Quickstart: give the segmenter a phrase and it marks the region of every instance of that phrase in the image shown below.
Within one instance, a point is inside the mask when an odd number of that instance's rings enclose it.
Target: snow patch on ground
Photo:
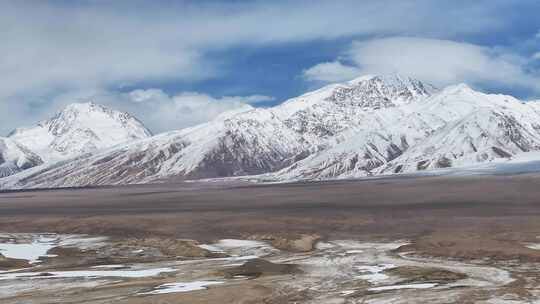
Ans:
[[[29,279],[46,279],[53,278],[57,279],[70,278],[100,278],[111,277],[134,278],[150,277],[159,275],[162,273],[167,273],[176,272],[177,270],[173,268],[157,268],[153,269],[129,270],[91,270],[69,271],[36,272],[0,272],[0,280]]]
[[[356,266],[356,269],[366,274],[359,275],[354,278],[365,280],[373,284],[378,283],[385,280],[389,278],[388,276],[382,273],[386,270],[396,268],[396,265],[390,264],[381,264],[377,265],[372,266],[368,265]]]
[[[108,239],[107,237],[92,237],[85,235],[66,235],[61,237],[59,244],[59,246],[66,247],[76,247],[83,250],[92,248],[96,248],[100,247],[105,246]]]
[[[437,286],[437,284],[433,283],[422,283],[418,284],[414,284],[396,285],[382,286],[370,288],[369,287],[368,291],[376,292],[383,291],[395,290],[404,289],[425,289],[432,288]]]
[[[529,248],[529,249],[540,250],[540,243],[529,243],[531,244],[526,244],[525,247]]]
[[[123,269],[130,267],[125,265],[119,264],[115,264],[117,265],[103,265],[93,266],[90,268],[101,269],[114,269],[125,268]]]
[[[159,285],[155,290],[148,292],[143,293],[139,293],[139,295],[153,295],[158,294],[177,293],[195,291],[202,290],[206,290],[208,286],[215,285],[223,284],[225,282],[219,281],[196,281],[192,282],[184,282],[170,283]]]
[[[55,257],[46,253],[51,249],[58,246],[67,247],[76,247],[82,249],[97,248],[105,245],[106,237],[91,237],[84,235],[68,235],[46,234],[30,234],[22,233],[8,234],[2,233],[0,236],[0,253],[8,258],[28,260],[30,264],[40,263],[40,257]]]
[[[252,256],[261,257],[266,256],[273,253],[278,252],[278,250],[264,242],[258,241],[249,240],[231,239],[224,239],[212,244],[203,244],[198,246],[202,248],[213,252],[220,253],[226,253],[233,256]]]
[[[57,246],[57,238],[53,238],[46,236],[38,236],[38,237],[30,241],[30,243],[15,243],[17,242],[0,243],[0,253],[4,256],[8,258],[28,260],[32,264],[39,262],[39,258],[47,256],[47,251],[53,247]]]

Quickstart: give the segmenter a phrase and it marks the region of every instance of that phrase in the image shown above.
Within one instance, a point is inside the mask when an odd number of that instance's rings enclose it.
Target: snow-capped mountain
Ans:
[[[331,147],[278,172],[269,174],[266,178],[281,180],[298,179],[352,178],[372,175],[411,172],[429,169],[462,166],[503,159],[509,159],[520,153],[540,150],[540,107],[534,103],[525,103],[510,96],[480,93],[475,91],[466,85],[451,86],[427,98],[403,105],[395,109],[376,112],[379,121],[386,122],[377,124],[369,123],[366,129],[343,134],[344,139]]]
[[[372,121],[373,113],[383,109],[396,109],[401,105],[426,98],[436,89],[417,80],[395,76],[391,77],[366,76],[346,83],[332,85],[287,101],[279,106],[267,109],[251,108],[224,114],[212,121],[195,127],[163,134],[90,155],[79,157],[76,161],[63,162],[44,168],[25,177],[24,182],[36,185],[71,186],[80,185],[148,182],[168,178],[184,179],[248,175],[272,172],[289,166],[313,153],[326,149],[334,144],[337,135],[347,131],[364,128],[367,121]]]
[[[69,105],[50,119],[42,122],[33,127],[15,129],[9,136],[9,138],[23,145],[39,156],[46,162],[52,162],[76,156],[130,141],[150,137],[151,133],[135,118],[127,113],[116,111],[92,102],[86,103],[75,103]]]
[[[257,175],[257,179],[283,180],[345,178],[418,171],[435,168],[453,167],[509,159],[522,152],[540,151],[540,107],[538,103],[521,101],[509,96],[479,93],[465,85],[452,86],[439,91],[431,85],[407,77],[393,76],[366,76],[344,83],[331,85],[289,100],[273,108],[246,108],[221,115],[213,121],[183,130],[160,134],[54,164],[41,166],[5,179],[0,184],[4,187],[44,187],[75,186],[153,182],[166,179],[191,179],[234,176]]]
[[[0,178],[8,176],[19,172],[42,164],[43,162],[40,157],[36,155],[30,151],[26,148],[14,141],[8,138],[0,138]]]

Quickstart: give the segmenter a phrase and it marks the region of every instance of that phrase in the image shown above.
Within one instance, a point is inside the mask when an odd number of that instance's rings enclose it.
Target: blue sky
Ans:
[[[482,91],[510,94],[525,99],[540,98],[540,0],[447,1],[425,0],[332,1],[312,0],[299,1],[94,1],[0,1],[0,40],[0,73],[4,76],[0,84],[0,134],[5,134],[13,128],[33,124],[72,102],[91,100],[133,113],[156,132],[182,128],[209,120],[221,112],[249,104],[253,106],[270,106],[330,82],[338,82],[368,73],[401,73],[441,86],[464,82]]]

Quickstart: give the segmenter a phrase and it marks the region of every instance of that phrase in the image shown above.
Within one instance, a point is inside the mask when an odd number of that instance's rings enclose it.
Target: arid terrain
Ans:
[[[538,303],[540,295],[540,176],[523,174],[510,176],[434,177],[400,177],[344,181],[258,185],[236,182],[201,182],[73,189],[0,192],[0,302],[5,303]],[[9,253],[35,250],[37,245],[44,252],[34,258],[10,257]]]

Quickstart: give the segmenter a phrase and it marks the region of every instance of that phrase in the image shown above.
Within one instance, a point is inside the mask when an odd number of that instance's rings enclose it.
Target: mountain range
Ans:
[[[540,150],[540,102],[523,102],[511,96],[481,93],[463,84],[439,89],[427,83],[408,77],[390,75],[386,76],[364,76],[345,83],[333,84],[291,99],[272,108],[255,108],[248,106],[222,114],[210,122],[181,130],[153,135],[133,116],[92,103],[70,105],[51,119],[30,128],[18,129],[11,133],[0,147],[3,156],[0,160],[1,176],[13,175],[0,179],[0,188],[62,187],[159,182],[174,179],[179,180],[242,176],[252,176],[260,180],[282,181],[351,178],[387,174],[408,173],[433,169],[465,166],[511,159],[520,153]]]

